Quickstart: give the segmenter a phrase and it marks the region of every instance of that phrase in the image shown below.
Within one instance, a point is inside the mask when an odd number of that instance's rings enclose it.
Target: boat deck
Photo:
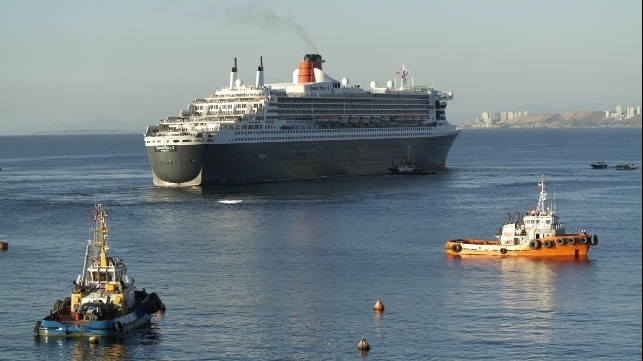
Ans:
[[[63,314],[59,313],[55,313],[45,318],[46,320],[55,321],[65,325],[70,325],[79,326],[91,323],[91,322],[96,321],[90,319],[86,320],[84,319],[76,320],[71,314],[67,313]]]
[[[450,242],[462,243],[480,245],[501,245],[500,241],[491,240],[477,239],[453,239],[455,240],[450,240]]]

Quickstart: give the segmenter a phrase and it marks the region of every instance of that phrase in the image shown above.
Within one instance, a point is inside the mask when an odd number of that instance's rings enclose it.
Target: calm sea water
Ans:
[[[463,131],[453,146],[446,169],[431,177],[379,176],[242,186],[180,189],[154,188],[141,135],[0,137],[0,239],[9,242],[9,250],[0,252],[0,359],[7,360],[586,360],[640,360],[642,355],[642,292],[641,171],[592,170],[589,164],[600,159],[611,165],[629,160],[641,165],[641,129]],[[124,258],[139,288],[158,293],[168,308],[164,315],[154,318],[151,326],[129,335],[92,344],[85,339],[67,340],[32,337],[33,323],[48,314],[55,301],[67,297],[81,268],[94,202],[104,203],[110,213],[111,254]],[[510,212],[523,211],[537,202],[537,178],[545,175],[550,195],[569,232],[584,228],[599,235],[599,245],[591,249],[588,260],[559,262],[518,259],[454,259],[445,257],[442,246],[447,239],[470,236],[491,238]],[[372,349],[361,356],[356,345],[364,336]],[[385,304],[385,312],[378,316],[372,309],[378,297]]]

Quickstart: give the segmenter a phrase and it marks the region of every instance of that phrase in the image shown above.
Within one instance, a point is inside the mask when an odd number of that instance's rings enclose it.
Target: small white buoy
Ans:
[[[94,336],[90,336],[92,337],[89,337],[89,342],[92,343],[97,343],[98,341],[98,337]]]
[[[359,342],[358,342],[357,346],[358,350],[363,351],[368,351],[370,348],[370,346],[363,336]]]
[[[378,297],[375,304],[373,307],[374,310],[379,312],[384,311],[384,306],[380,299]]]

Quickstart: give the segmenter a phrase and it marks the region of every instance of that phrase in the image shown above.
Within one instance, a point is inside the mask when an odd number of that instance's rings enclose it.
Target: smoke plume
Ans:
[[[232,24],[248,24],[256,26],[265,31],[292,31],[303,40],[307,45],[311,47],[318,53],[317,48],[312,41],[305,28],[297,22],[294,18],[281,16],[259,2],[249,2],[247,5],[230,7],[226,8],[227,18]]]

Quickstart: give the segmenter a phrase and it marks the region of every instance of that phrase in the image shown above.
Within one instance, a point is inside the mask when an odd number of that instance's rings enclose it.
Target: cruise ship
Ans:
[[[229,84],[208,97],[195,99],[177,116],[170,116],[146,128],[144,139],[155,185],[169,187],[254,183],[362,175],[387,174],[389,168],[410,160],[423,169],[435,169],[445,166],[449,151],[459,132],[446,118],[446,103],[454,98],[452,93],[425,86],[416,86],[405,65],[382,87],[372,80],[369,89],[350,84],[347,78],[336,80],[324,72],[322,55],[306,53],[293,72],[292,82],[264,84],[263,59],[260,60],[254,84],[245,84],[238,74],[236,57],[230,76]]]

